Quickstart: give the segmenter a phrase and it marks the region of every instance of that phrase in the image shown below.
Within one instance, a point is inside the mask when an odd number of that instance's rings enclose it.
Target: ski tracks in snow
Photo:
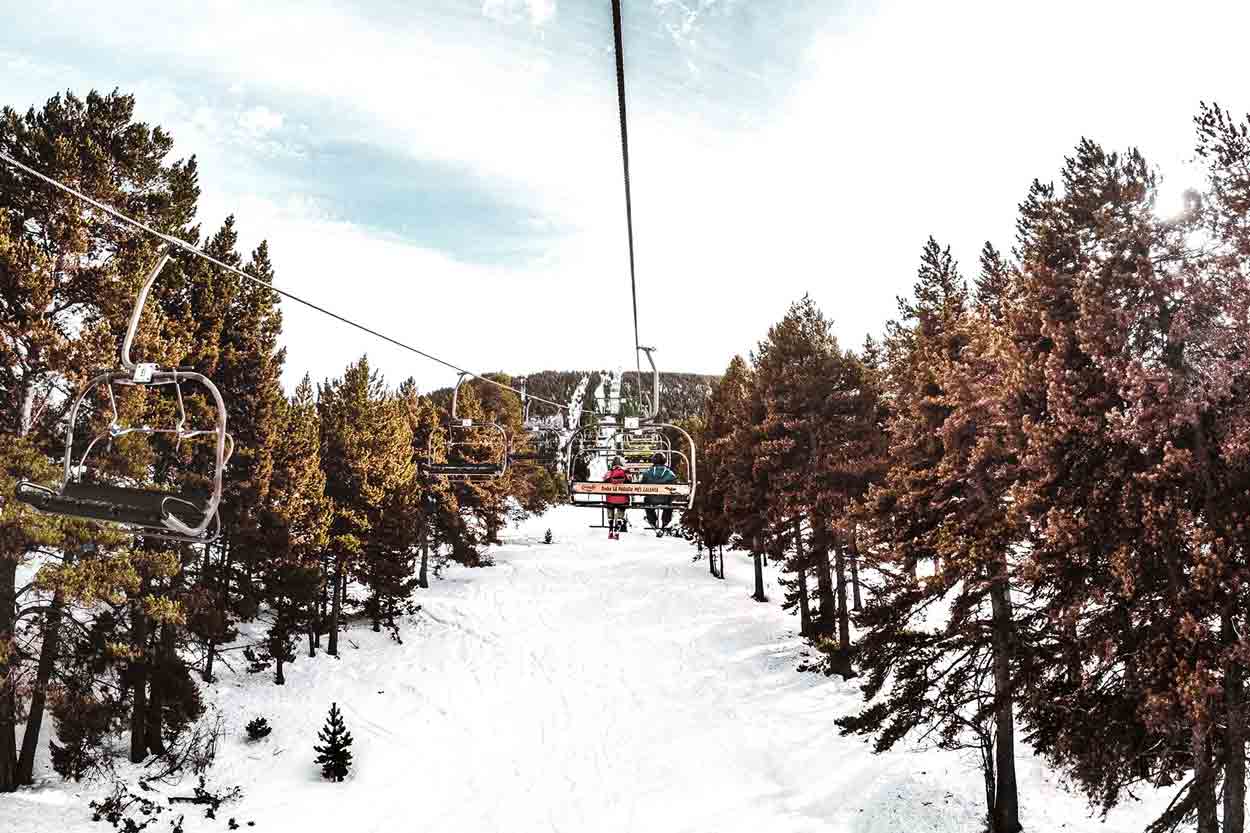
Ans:
[[[287,669],[288,685],[274,687],[266,674],[225,679],[206,694],[226,715],[228,731],[213,776],[218,784],[242,784],[247,799],[229,812],[263,830],[455,833],[800,833],[951,833],[981,829],[980,778],[974,763],[953,753],[902,751],[874,757],[862,740],[839,737],[832,721],[860,706],[857,684],[794,671],[803,648],[791,619],[774,603],[753,603],[750,560],[736,553],[726,559],[727,581],[714,580],[683,540],[653,538],[640,529],[614,541],[587,526],[595,513],[566,507],[534,520],[493,553],[495,568],[455,568],[416,596],[423,609],[402,624],[403,645],[362,628],[350,630],[340,659],[301,657]],[[1018,768],[1030,831],[1087,830],[1093,826],[1080,799],[1065,795],[1026,752]],[[58,785],[0,801],[0,829],[93,832],[84,806],[79,827]],[[312,762],[314,739],[332,700],[338,702],[355,737],[353,771],[343,785],[323,782]],[[275,733],[258,745],[244,743],[242,725],[257,714],[267,716]],[[1142,818],[1099,826],[1106,833],[1140,830]],[[216,823],[187,818],[187,833],[221,829]],[[20,826],[7,825],[8,806],[21,807]],[[557,543],[533,544],[549,526]],[[769,591],[778,590],[770,567]]]

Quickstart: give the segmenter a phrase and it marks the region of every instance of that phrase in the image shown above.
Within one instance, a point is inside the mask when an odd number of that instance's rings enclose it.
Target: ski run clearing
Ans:
[[[588,528],[598,513],[565,507],[508,530],[490,568],[452,568],[417,597],[423,609],[404,622],[401,645],[357,622],[345,632],[341,659],[302,656],[288,669],[286,686],[273,686],[271,675],[224,670],[205,698],[221,711],[226,732],[208,782],[212,788],[242,787],[245,796],[208,821],[194,805],[175,805],[172,818],[185,812],[185,831],[225,830],[231,816],[246,830],[465,833],[478,831],[584,833],[617,831],[910,833],[982,830],[983,787],[974,755],[911,747],[876,756],[861,739],[840,737],[832,721],[860,705],[858,682],[795,671],[804,654],[795,619],[781,610],[775,572],[766,575],[772,602],[753,602],[750,558],[727,552],[726,581],[714,580],[692,546],[678,539],[657,540],[639,526],[611,542],[604,530]],[[1170,797],[1161,794],[1124,806],[1102,821],[1042,763],[1023,749],[1017,762],[1023,820],[1029,833],[1061,831],[1139,832]],[[19,833],[106,833],[107,823],[92,823],[86,803],[106,786],[62,783],[48,766],[45,736],[36,787],[0,798],[0,831]],[[338,702],[353,737],[354,767],[344,784],[325,782],[314,765],[312,747],[332,701]],[[257,714],[267,718],[274,732],[258,743],[247,743],[243,725]],[[195,779],[189,776],[164,794],[189,795]],[[168,811],[148,831],[169,831]],[[134,779],[140,768],[122,764],[118,771]],[[556,543],[540,543],[550,527]]]

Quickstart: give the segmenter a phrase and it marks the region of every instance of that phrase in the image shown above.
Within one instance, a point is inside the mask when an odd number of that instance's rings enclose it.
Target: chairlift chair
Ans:
[[[623,417],[616,429],[617,444],[602,445],[597,434],[601,426],[585,426],[570,438],[570,447],[580,447],[583,453],[602,456],[620,454],[624,460],[624,449],[631,447],[637,449],[645,445],[652,446],[651,454],[661,451],[670,467],[686,469],[687,477],[671,484],[611,483],[576,479],[573,455],[568,458],[566,471],[571,505],[603,509],[609,496],[626,496],[630,499],[625,508],[646,508],[648,498],[665,497],[669,499],[667,506],[673,509],[686,509],[692,504],[697,484],[697,456],[695,444],[689,433],[679,426],[656,421],[660,408],[659,372],[653,357],[654,348],[638,346],[637,350],[644,353],[652,369],[653,389],[648,402],[649,412],[643,417]],[[685,442],[687,452],[672,448],[666,429],[671,430]]]
[[[454,388],[447,433],[443,441],[443,455],[436,455],[435,440],[432,433],[429,442],[426,460],[422,467],[429,473],[455,480],[488,480],[503,476],[507,471],[510,459],[507,431],[496,422],[463,418],[457,415],[459,389],[469,373],[461,373]],[[457,449],[483,445],[483,432],[488,436],[484,442],[499,451],[486,461],[469,461]],[[444,462],[436,462],[437,456],[442,456]]]
[[[571,455],[566,470],[569,483],[570,503],[575,506],[606,508],[608,496],[628,496],[629,502],[625,508],[647,508],[647,497],[669,497],[668,507],[675,509],[685,509],[692,503],[697,483],[696,456],[695,444],[689,434],[678,426],[666,424],[652,424],[646,429],[670,428],[684,439],[689,453],[671,447],[663,451],[670,466],[676,463],[688,473],[688,477],[673,484],[611,483],[576,479]],[[586,434],[594,428],[584,428],[574,434],[573,442],[582,441],[581,451],[585,454],[605,457],[622,453],[613,445],[589,444],[595,440]],[[627,419],[624,431],[637,430],[637,419]],[[628,427],[631,421],[635,424],[633,429]]]
[[[526,392],[526,386],[523,380],[521,386],[521,397],[523,405],[522,422],[522,430],[526,437],[520,442],[510,443],[510,461],[515,462],[528,462],[547,467],[558,465],[562,462],[565,451],[564,436],[567,432],[563,425],[559,427],[541,422],[542,418],[532,416],[531,411],[533,400]]]
[[[17,485],[16,498],[47,514],[113,523],[135,535],[192,544],[212,543],[220,534],[219,508],[225,467],[233,450],[233,441],[226,430],[227,412],[220,392],[209,378],[189,368],[164,369],[153,363],[136,363],[131,360],[131,348],[149,292],[170,257],[167,252],[160,257],[137,296],[120,354],[121,368],[97,374],[79,392],[68,411],[62,481],[54,488],[23,480]],[[83,480],[92,452],[103,439],[111,449],[112,440],[131,434],[172,434],[176,443],[200,437],[211,437],[214,445],[214,467],[208,494]],[[172,385],[177,398],[178,416],[175,427],[125,426],[120,423],[113,385],[149,388]],[[106,429],[89,441],[76,465],[73,458],[75,428],[80,408],[90,392],[105,385],[112,416]],[[182,386],[183,382],[195,382],[207,390],[217,411],[214,428],[188,429]]]

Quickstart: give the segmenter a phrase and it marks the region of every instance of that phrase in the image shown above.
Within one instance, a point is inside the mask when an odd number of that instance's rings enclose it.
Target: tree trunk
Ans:
[[[806,566],[801,566],[797,574],[800,594],[799,602],[800,612],[800,631],[803,636],[812,636],[813,632],[808,595],[809,597]]]
[[[996,788],[993,737],[989,731],[981,731],[980,739],[981,764],[984,782],[986,802],[986,813],[987,829],[994,831],[995,820]]]
[[[153,655],[156,659],[155,667],[160,673],[152,676],[152,692],[148,708],[148,724],[147,741],[149,749],[155,754],[163,754],[166,750],[163,735],[164,706],[167,698],[170,694],[164,681],[171,679],[175,669],[181,661],[177,653],[176,626],[171,622],[163,622],[160,627],[159,636],[154,639],[154,650]],[[169,580],[167,592],[169,598],[176,599],[183,588],[186,562],[179,564],[182,569]]]
[[[15,742],[16,720],[16,699],[15,682],[17,675],[15,665],[0,659],[0,793],[15,791],[18,784],[18,763]],[[11,649],[14,639],[16,608],[16,579],[17,557],[15,553],[5,552],[0,554],[0,658],[15,655]]]
[[[62,591],[57,588],[44,615],[40,656],[35,684],[32,691],[29,714],[24,732],[20,756],[18,761],[17,778],[19,785],[33,784],[33,768],[45,710],[47,689],[56,664],[63,615],[64,599]],[[68,550],[64,558],[65,567],[71,565],[75,556]]]
[[[1245,833],[1246,766],[1245,739],[1245,718],[1243,710],[1244,691],[1243,668],[1236,659],[1229,659],[1225,673],[1224,684],[1224,705],[1227,723],[1224,736],[1225,758],[1225,772],[1223,798],[1223,833]],[[1237,640],[1232,616],[1226,612],[1222,618],[1222,636],[1226,647],[1232,648]]]
[[[212,669],[214,664],[216,643],[210,632],[205,641],[205,663],[201,673],[202,680],[207,683],[212,682]],[[211,587],[211,554],[213,549],[212,545],[205,545],[203,555],[201,571],[201,583],[206,586]]]
[[[148,699],[145,726],[145,742],[149,751],[154,754],[162,754],[166,751],[163,739],[163,717],[166,694],[165,688],[161,681],[167,671],[163,666],[173,658],[165,655],[164,630],[169,625],[161,625],[161,637],[153,637],[150,655],[153,659],[151,668],[154,673],[150,673],[150,690]]]
[[[819,602],[817,630],[821,635],[833,633],[838,612],[834,596],[833,581],[830,566],[828,538],[824,531],[816,532],[818,526],[814,520],[812,526],[814,532],[810,557],[817,579],[817,593]],[[800,534],[797,523],[796,525],[795,536]]]
[[[428,534],[423,527],[420,537],[420,564],[417,583],[420,588],[424,589],[428,589],[429,585],[428,578],[428,561],[429,551]]]
[[[275,685],[285,685],[284,667],[285,659],[285,655],[288,650],[294,635],[288,627],[284,625],[280,637],[281,646],[279,651],[275,652],[275,676],[274,681]]]
[[[834,544],[836,575],[837,611],[839,643],[839,649],[844,652],[849,651],[850,647],[849,618],[847,603],[847,588],[844,550],[840,537],[835,537]],[[825,561],[827,567],[827,557]]]
[[[767,602],[768,599],[765,593],[763,573],[763,553],[757,549],[752,554],[753,558],[754,576],[754,591],[752,598],[758,602]]]
[[[340,588],[343,576],[343,560],[341,555],[336,555],[335,562],[334,577],[332,587],[332,600],[328,632],[329,636],[327,653],[333,656],[338,656],[338,639],[339,619],[341,607],[341,595]]]
[[[318,555],[318,573],[319,577],[317,598],[313,603],[313,615],[312,619],[313,637],[316,646],[320,648],[320,641],[327,614],[328,584],[326,578],[325,559]]]
[[[229,608],[230,576],[231,562],[230,557],[231,553],[228,539],[223,539],[221,546],[222,552],[221,565],[221,574],[217,580],[218,596],[221,606],[220,610],[224,624]],[[213,682],[213,668],[215,653],[215,642],[210,639],[208,657],[207,655],[205,671],[203,678],[205,682]]]
[[[853,593],[853,610],[857,612],[862,611],[862,603],[859,576],[859,555],[857,543],[857,527],[852,525],[850,535],[848,539],[848,545],[851,563],[851,581]]]
[[[132,711],[130,727],[130,760],[135,763],[142,762],[147,754],[147,676],[148,626],[147,617],[143,610],[143,597],[147,594],[148,582],[143,580],[137,597],[132,603],[132,644],[138,655],[130,664],[130,682],[132,690]]]
[[[716,557],[715,548],[710,544],[706,547],[709,564],[710,575],[715,578],[719,578],[716,567]],[[703,546],[702,540],[700,540],[700,547]]]
[[[1195,802],[1197,821],[1196,833],[1219,833],[1215,784],[1216,778],[1207,737],[1196,727],[1193,732],[1192,745],[1194,764],[1194,782],[1192,788],[1196,797]]]
[[[813,631],[809,604],[809,596],[807,578],[807,560],[804,553],[803,544],[799,521],[795,519],[794,524],[796,554],[795,558],[797,577],[799,588],[800,630],[802,636],[811,636]]]
[[[1012,697],[1010,693],[1012,611],[1009,590],[1006,556],[1000,556],[990,588],[992,611],[993,666],[997,706],[995,710],[995,744],[997,785],[995,799],[993,833],[1018,833],[1022,828],[1020,824],[1014,756],[1014,721]]]
[[[17,770],[17,782],[22,785],[33,784],[33,767],[45,710],[47,689],[55,663],[60,637],[63,603],[62,593],[57,589],[44,616],[41,648],[36,680],[32,693],[28,719],[24,730],[23,739]]]

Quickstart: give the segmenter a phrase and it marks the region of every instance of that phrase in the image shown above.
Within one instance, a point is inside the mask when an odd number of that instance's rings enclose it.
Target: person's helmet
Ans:
[[[613,459],[612,463],[613,467],[623,467],[624,463],[623,459],[618,456]]]
[[[657,452],[652,455],[651,460],[651,464],[658,466],[666,464],[666,459],[664,454],[660,452]]]

